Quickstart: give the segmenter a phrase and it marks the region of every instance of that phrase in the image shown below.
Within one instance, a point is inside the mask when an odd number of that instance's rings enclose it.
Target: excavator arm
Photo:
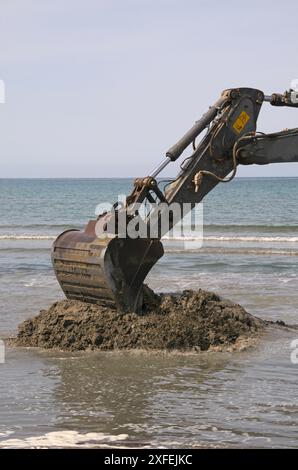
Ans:
[[[248,136],[242,140],[238,148],[238,163],[244,165],[252,165],[250,164],[264,165],[274,163],[298,162],[298,128],[295,129],[287,130],[281,132],[269,134],[261,134],[253,136]]]
[[[161,224],[162,217],[173,203],[181,207],[186,202],[189,210],[202,200],[218,183],[230,181],[235,175],[239,164],[266,164],[278,162],[298,162],[298,129],[288,130],[273,134],[258,134],[256,130],[259,113],[264,100],[275,106],[298,107],[298,94],[292,90],[282,95],[278,94],[267,96],[260,90],[248,88],[224,90],[219,99],[187,133],[173,146],[169,149],[164,160],[145,178],[136,178],[132,192],[126,199],[124,207],[116,203],[112,211],[101,214],[97,220],[90,221],[84,231],[69,230],[60,235],[53,244],[52,257],[54,269],[58,280],[67,298],[111,306],[115,305],[121,312],[142,311],[143,282],[150,270],[163,254],[163,247],[160,240],[173,226],[178,219],[168,216],[168,224]],[[177,178],[169,183],[165,190],[161,190],[156,178],[169,163],[177,160],[192,143],[193,149],[191,155],[184,160]],[[139,209],[146,203],[152,206],[151,211],[142,218]],[[128,230],[131,225],[138,229],[144,236],[136,236]],[[197,146],[196,140],[204,130],[208,130]]]

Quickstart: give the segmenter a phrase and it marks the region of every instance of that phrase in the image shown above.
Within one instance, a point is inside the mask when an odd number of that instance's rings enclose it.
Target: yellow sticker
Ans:
[[[238,133],[239,133],[243,130],[247,123],[250,119],[250,117],[244,110],[237,119],[233,125],[234,130]]]

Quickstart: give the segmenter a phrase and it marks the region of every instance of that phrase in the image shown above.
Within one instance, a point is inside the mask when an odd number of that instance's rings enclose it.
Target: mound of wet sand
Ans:
[[[18,346],[52,348],[71,351],[93,349],[101,350],[130,349],[195,351],[218,350],[229,350],[242,349],[253,344],[264,326],[264,322],[247,313],[240,305],[222,299],[215,294],[201,290],[197,291],[186,291],[178,295],[156,295],[150,289],[146,287],[144,299],[144,307],[143,316],[132,313],[123,315],[111,308],[69,300],[65,300],[55,303],[47,310],[42,310],[39,315],[22,323],[19,327],[17,337],[13,340],[13,344]]]

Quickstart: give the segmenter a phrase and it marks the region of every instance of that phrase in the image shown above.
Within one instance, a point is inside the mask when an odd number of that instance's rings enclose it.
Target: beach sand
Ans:
[[[119,350],[128,349],[195,351],[220,351],[241,350],[254,344],[265,326],[265,322],[251,315],[241,306],[221,298],[213,293],[201,290],[195,291],[185,291],[180,294],[167,294],[157,295],[146,286],[145,291],[145,299],[143,315],[129,313],[124,315],[111,308],[69,300],[57,301],[47,310],[42,310],[37,316],[25,321],[19,325],[17,337],[10,342],[17,346],[23,346],[49,348],[57,348],[63,350]]]

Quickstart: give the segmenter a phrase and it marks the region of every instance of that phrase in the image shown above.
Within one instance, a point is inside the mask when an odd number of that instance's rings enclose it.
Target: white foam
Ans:
[[[0,240],[52,240],[56,239],[56,236],[42,235],[0,235]]]
[[[122,442],[127,440],[129,436],[126,434],[113,435],[102,433],[91,433],[81,434],[75,431],[59,431],[57,432],[52,432],[39,436],[32,436],[21,439],[6,439],[0,441],[0,448],[50,448],[57,447],[61,448],[92,447],[108,447],[112,444]]]
[[[32,287],[46,287],[54,285],[56,285],[56,281],[54,277],[50,277],[47,275],[42,275],[37,278],[33,278],[28,281],[27,281],[22,285],[25,287],[31,288]]]
[[[14,433],[13,431],[6,431],[4,432],[0,432],[0,438],[9,436],[10,435]]]
[[[206,247],[208,248],[201,247],[197,249],[191,247],[176,248],[166,247],[165,250],[166,253],[182,253],[186,251],[193,252],[199,252],[202,254],[220,254],[251,255],[259,255],[292,256],[298,256],[298,250],[285,249],[285,250],[273,248],[262,248],[256,247],[251,249],[246,247],[241,248],[227,247],[219,247],[221,246],[213,247]]]
[[[168,241],[208,241],[231,242],[259,242],[298,243],[298,237],[283,237],[277,236],[273,237],[263,236],[206,236],[190,237],[192,236],[178,237],[165,236],[161,239]],[[57,236],[49,235],[15,235],[11,235],[0,235],[0,240],[55,240]]]
[[[252,236],[219,236],[221,237],[215,236],[191,237],[185,236],[187,237],[169,237],[165,236],[162,240],[185,241],[199,241],[197,240],[211,241],[234,242],[234,241],[247,242],[294,242],[298,242],[298,237],[280,237],[278,236],[274,237],[258,236],[260,237]]]

